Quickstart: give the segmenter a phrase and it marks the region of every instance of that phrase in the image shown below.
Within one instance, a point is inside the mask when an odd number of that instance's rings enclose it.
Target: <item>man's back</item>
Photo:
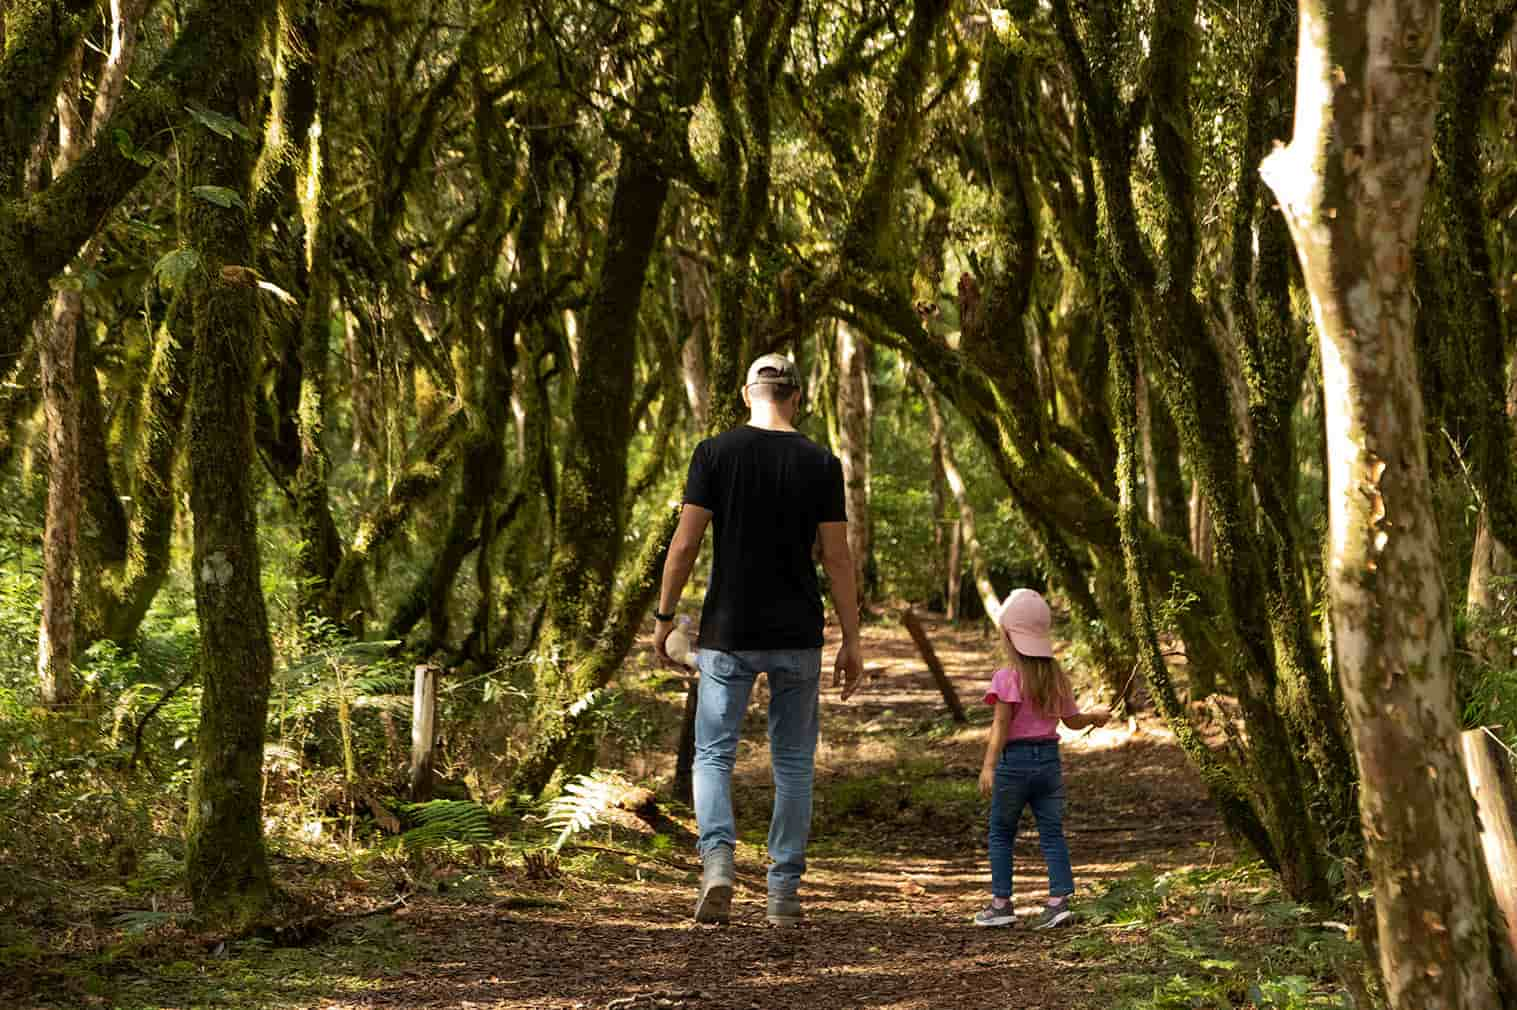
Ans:
[[[711,580],[702,614],[700,645],[704,648],[732,651],[821,647],[824,617],[812,549],[819,523],[845,521],[842,469],[836,457],[797,432],[745,425],[700,443],[695,452],[686,485],[685,501],[711,511],[715,548]]]

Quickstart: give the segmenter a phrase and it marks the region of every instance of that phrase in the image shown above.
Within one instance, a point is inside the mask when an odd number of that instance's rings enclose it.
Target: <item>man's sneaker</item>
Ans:
[[[717,845],[703,855],[703,870],[698,901],[695,910],[695,920],[702,923],[725,923],[729,920],[735,875],[733,849],[726,845]]]
[[[800,899],[794,895],[779,895],[771,893],[767,898],[766,917],[769,925],[782,928],[799,926],[804,918]]]
[[[1013,903],[1009,902],[997,908],[993,903],[988,905],[974,916],[973,923],[979,927],[1003,927],[1015,925],[1016,920]]]
[[[1032,927],[1037,930],[1048,929],[1066,925],[1072,922],[1074,915],[1067,898],[1054,905],[1045,905],[1038,919]]]

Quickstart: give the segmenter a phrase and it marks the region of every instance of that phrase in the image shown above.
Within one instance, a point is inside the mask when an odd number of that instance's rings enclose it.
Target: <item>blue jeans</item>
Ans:
[[[771,894],[794,896],[805,868],[805,853],[811,821],[815,752],[818,736],[821,649],[726,652],[701,648],[697,657],[700,679],[695,727],[696,743],[693,770],[694,803],[700,831],[698,851],[703,855],[719,844],[735,847],[736,833],[730,782],[742,726],[753,684],[759,672],[768,673],[770,691],[768,730],[775,793],[768,841],[769,856],[768,889]]]
[[[996,766],[989,821],[989,854],[992,877],[992,896],[999,898],[1012,897],[1013,854],[1019,819],[1025,806],[1031,805],[1036,819],[1041,850],[1047,865],[1050,897],[1074,894],[1074,886],[1069,853],[1062,826],[1065,797],[1058,742],[1025,743],[1014,742],[1003,749]]]

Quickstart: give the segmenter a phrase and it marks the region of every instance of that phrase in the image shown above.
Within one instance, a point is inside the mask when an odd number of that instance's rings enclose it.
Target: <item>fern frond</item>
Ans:
[[[477,803],[465,800],[435,800],[431,802],[399,805],[398,810],[414,826],[399,837],[400,844],[409,849],[418,849],[436,846],[450,841],[471,844],[484,844],[494,839],[487,808]]]
[[[545,820],[548,826],[560,832],[551,848],[556,853],[575,835],[589,830],[601,822],[607,812],[628,787],[626,781],[614,773],[597,770],[587,775],[577,776],[566,784],[562,793],[551,802]]]

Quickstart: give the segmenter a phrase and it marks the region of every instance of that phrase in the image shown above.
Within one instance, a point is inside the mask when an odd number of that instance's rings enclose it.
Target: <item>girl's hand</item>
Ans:
[[[988,798],[992,795],[994,784],[994,769],[991,767],[983,767],[978,780],[979,791],[982,797]]]
[[[1110,713],[1108,708],[1099,708],[1090,713],[1092,724],[1097,727],[1104,727],[1108,722],[1110,718]]]

